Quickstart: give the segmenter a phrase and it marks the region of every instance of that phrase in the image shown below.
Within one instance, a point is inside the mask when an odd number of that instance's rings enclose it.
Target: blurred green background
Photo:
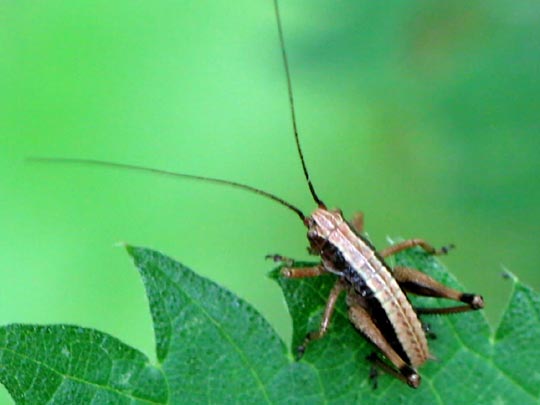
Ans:
[[[305,230],[297,217],[276,204],[236,190],[133,173],[87,167],[30,164],[24,160],[28,155],[96,158],[237,180],[275,193],[308,211],[313,209],[294,146],[284,76],[271,1],[53,1],[0,0],[0,323],[73,323],[106,331],[153,356],[153,338],[142,283],[124,251],[113,246],[120,241],[156,248],[234,291],[261,311],[284,337],[289,339],[290,324],[279,289],[264,276],[274,266],[263,259],[266,253],[279,253],[299,259],[307,259]],[[540,3],[533,1],[365,1],[282,1],[282,14],[295,91],[302,144],[316,188],[328,205],[341,207],[348,216],[360,209],[366,213],[366,229],[377,246],[386,246],[386,237],[423,237],[437,246],[453,242],[459,248],[443,260],[469,290],[484,294],[487,303],[486,314],[494,326],[508,297],[509,286],[499,275],[505,267],[538,290],[540,283],[538,237],[540,233]]]

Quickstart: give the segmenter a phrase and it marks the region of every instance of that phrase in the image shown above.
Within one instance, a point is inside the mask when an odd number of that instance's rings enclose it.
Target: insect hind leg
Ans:
[[[443,308],[415,308],[415,311],[420,314],[446,314],[462,312],[481,309],[484,307],[484,301],[482,296],[475,294],[461,292],[446,286],[424,273],[416,269],[400,266],[396,266],[393,270],[393,275],[400,286],[406,291],[416,295],[450,299],[456,301],[465,303],[466,305]]]
[[[407,364],[403,359],[392,347],[381,331],[374,322],[367,310],[355,302],[353,292],[348,296],[349,312],[349,317],[354,326],[368,338],[375,346],[379,348],[386,358],[392,363],[393,367],[384,362],[373,352],[367,359],[376,367],[399,379],[414,388],[418,388],[421,382],[421,378],[414,368]],[[372,368],[370,374],[370,378],[375,389],[377,384],[377,372]]]
[[[365,358],[372,364],[369,376],[373,389],[377,389],[378,385],[378,378],[379,374],[378,370],[381,370],[404,382],[413,388],[418,388],[421,382],[421,378],[414,368],[406,365],[397,370],[387,364],[374,352]]]

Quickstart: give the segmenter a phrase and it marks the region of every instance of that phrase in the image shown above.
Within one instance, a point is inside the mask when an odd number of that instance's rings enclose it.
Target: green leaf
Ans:
[[[129,251],[139,269],[147,290],[154,324],[158,358],[168,381],[170,403],[275,403],[293,399],[318,398],[317,387],[311,371],[302,364],[291,365],[284,343],[262,316],[251,306],[231,293],[212,282],[197,275],[184,266],[161,254],[150,250],[130,247]]]
[[[8,390],[17,403],[39,404],[46,403],[66,404],[85,403],[151,403],[158,404],[167,402],[167,388],[163,373],[149,362],[146,356],[109,335],[95,330],[66,325],[39,326],[14,324],[0,328],[0,380]]]
[[[514,290],[502,322],[496,333],[492,333],[482,311],[443,316],[426,315],[421,318],[429,325],[438,338],[429,341],[430,351],[438,360],[430,361],[419,370],[422,377],[422,386],[417,390],[413,390],[394,378],[384,375],[379,376],[379,389],[371,390],[368,377],[371,365],[365,359],[374,349],[355,329],[348,320],[346,307],[343,295],[338,302],[329,332],[323,339],[310,343],[301,361],[313,366],[321,381],[324,399],[338,403],[405,403],[424,404],[443,403],[447,404],[466,403],[539,403],[540,372],[535,371],[540,361],[540,296],[513,278]],[[335,281],[335,277],[330,275],[309,279],[288,279],[280,276],[280,269],[276,269],[270,275],[282,287],[293,322],[292,351],[301,344],[307,332],[318,329],[328,294]],[[421,269],[443,283],[463,291],[463,287],[442,267],[437,259],[424,253],[421,249],[413,249],[396,256],[397,264]],[[439,299],[420,297],[410,297],[415,306],[434,307],[452,304]],[[300,263],[307,266],[313,263]]]
[[[540,329],[539,325],[540,301],[538,295],[512,278],[514,289],[510,304],[496,333],[492,334],[481,312],[462,314],[446,317],[426,317],[438,338],[430,342],[431,351],[439,360],[430,362],[420,369],[423,379],[421,387],[416,391],[387,375],[381,375],[377,391],[372,389],[367,378],[370,366],[365,357],[372,349],[347,320],[345,303],[342,296],[327,337],[310,345],[301,361],[295,362],[282,341],[268,323],[248,304],[231,293],[158,252],[142,248],[128,247],[144,282],[154,323],[158,364],[152,366],[145,355],[108,335],[94,330],[64,325],[43,326],[13,325],[0,328],[0,379],[17,403],[222,403],[415,403],[537,403],[539,398],[539,378],[535,368],[540,360]],[[332,275],[302,280],[282,279],[277,268],[271,275],[282,286],[293,320],[293,348],[301,342],[306,332],[317,328],[328,293],[335,279]],[[397,257],[399,263],[418,267],[446,283],[461,288],[436,260],[418,251],[412,251]],[[417,304],[426,304],[426,299],[420,299]]]

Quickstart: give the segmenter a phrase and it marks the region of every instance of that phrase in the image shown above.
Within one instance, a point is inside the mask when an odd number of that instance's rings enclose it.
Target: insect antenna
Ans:
[[[302,166],[305,178],[308,184],[310,192],[314,200],[320,207],[325,208],[325,205],[316,193],[310,178],[304,158],[299,139],[296,116],[293,92],[292,83],[285,44],[283,31],[279,9],[278,0],[274,0],[274,6],[280,43],[282,58],[286,76],[289,101],[291,115],[294,135],[295,140]]]
[[[32,157],[27,159],[30,162],[74,164],[98,166],[150,173],[177,178],[208,182],[240,189],[256,194],[260,195],[276,202],[295,212],[304,222],[305,216],[300,209],[281,198],[269,192],[244,184],[232,181],[217,178],[194,175],[147,167],[137,165],[120,163],[91,159],[66,158]]]
[[[296,213],[303,222],[306,218],[304,214],[300,209],[281,198],[269,192],[244,184],[232,181],[217,178],[187,174],[136,165],[112,162],[94,159],[71,158],[30,157],[27,161],[46,163],[76,164],[97,166],[113,168],[150,173],[172,177],[201,181],[242,189],[249,192],[260,195],[274,201]],[[301,162],[305,178],[308,184],[310,192],[314,200],[319,206],[324,208],[325,205],[316,193],[310,178],[304,158],[299,139],[296,117],[294,99],[291,78],[285,44],[281,20],[278,3],[278,0],[274,0],[274,6],[281,50],[283,63],[285,71],[294,136],[297,149]]]

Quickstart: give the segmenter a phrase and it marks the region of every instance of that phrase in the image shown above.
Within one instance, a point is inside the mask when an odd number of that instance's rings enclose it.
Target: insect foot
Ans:
[[[435,332],[434,333],[431,327],[431,324],[421,321],[422,325],[422,329],[423,329],[427,338],[431,340],[436,340],[437,338],[437,336]]]
[[[376,390],[378,387],[378,383],[379,371],[373,363],[370,368],[369,376],[369,380],[373,390]],[[376,355],[373,351],[369,356],[365,357],[368,361],[373,362],[371,357]]]
[[[294,259],[288,258],[278,254],[266,254],[265,259],[274,261],[274,262],[283,264],[287,267],[292,267],[294,263]]]
[[[449,244],[449,245],[441,247],[439,250],[434,252],[433,254],[438,255],[444,255],[448,254],[449,251],[454,249],[456,248],[455,244]]]
[[[314,331],[307,333],[302,344],[301,345],[297,347],[296,359],[297,361],[301,359],[305,353],[306,349],[308,345],[311,341],[319,339],[325,335],[326,331],[325,329],[321,331]]]
[[[302,345],[298,346],[296,350],[296,358],[295,356],[296,361],[298,361],[302,358],[305,353],[306,347],[303,343]]]

